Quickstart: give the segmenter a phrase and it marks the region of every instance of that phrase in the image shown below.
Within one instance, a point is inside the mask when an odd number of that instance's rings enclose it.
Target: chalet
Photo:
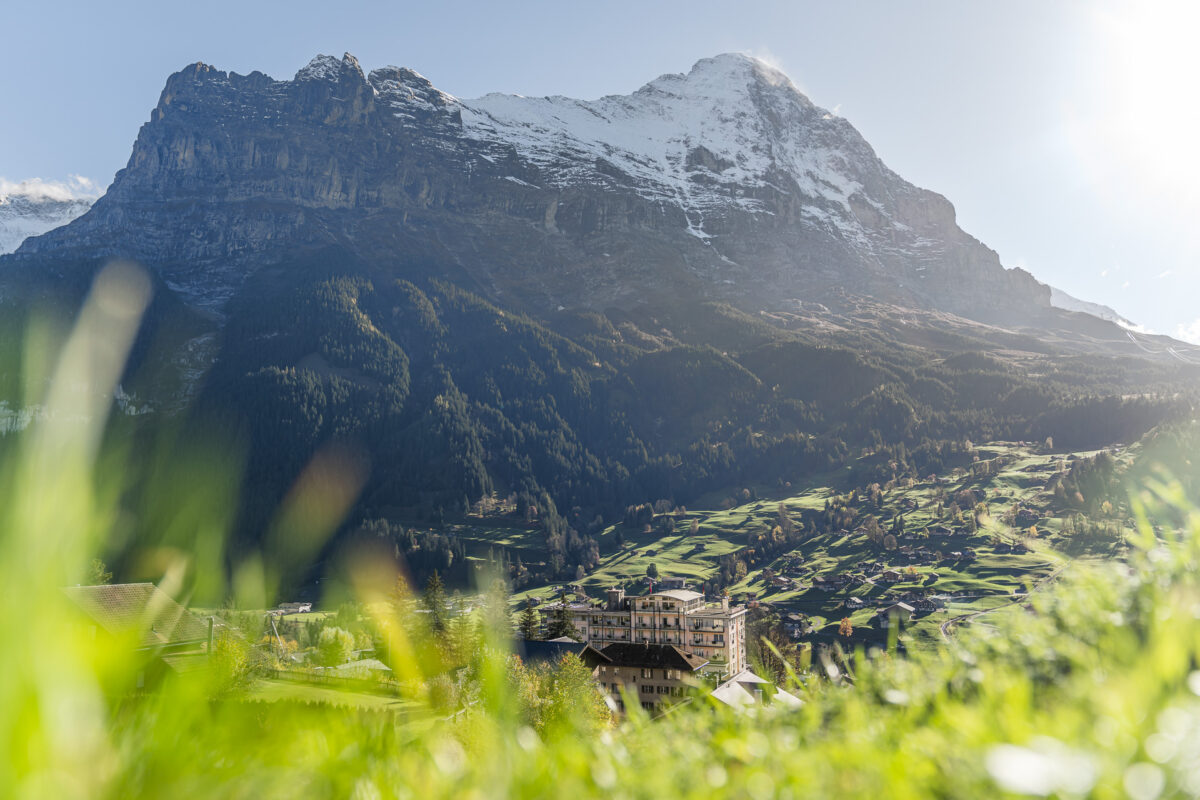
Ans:
[[[1012,551],[1012,547],[1009,543],[1001,542],[995,545],[994,550],[997,553],[1009,553]]]
[[[794,612],[788,614],[784,617],[783,624],[785,631],[790,638],[794,640],[813,633],[813,628],[808,617]]]
[[[881,609],[877,612],[873,618],[873,622],[882,627],[889,627],[894,624],[897,624],[909,621],[915,612],[915,608],[910,604],[903,602],[898,602]]]
[[[608,693],[618,709],[623,709],[626,697],[637,701],[646,711],[660,711],[665,702],[682,700],[688,687],[696,681],[702,668],[708,664],[707,659],[686,652],[675,646],[656,644],[612,643],[598,651],[590,648],[581,656],[593,671],[602,688]]]
[[[172,674],[184,674],[206,668],[213,645],[213,618],[203,622],[152,583],[125,584],[69,587],[63,590],[67,597],[80,611],[84,625],[90,627],[94,635],[106,636],[117,642],[131,646],[140,661],[137,686],[141,688]]]
[[[683,590],[687,588],[685,577],[669,577],[665,576],[660,578],[659,585],[660,590]]]
[[[865,604],[861,597],[851,596],[844,601],[843,605],[848,610],[857,610],[863,608]]]
[[[933,526],[928,529],[929,535],[942,536],[948,536],[952,535],[952,529],[948,526],[939,524]]]
[[[903,576],[899,571],[892,569],[884,570],[884,571],[877,576],[877,580],[887,583],[895,583],[903,580]]]
[[[938,609],[938,605],[934,600],[927,598],[917,598],[910,603],[916,613],[920,613],[925,614],[934,612]]]
[[[1015,521],[1018,526],[1025,527],[1037,524],[1041,519],[1039,514],[1035,511],[1026,507],[1020,507],[1015,516]]]
[[[279,604],[276,609],[278,613],[283,615],[309,613],[312,611],[312,602],[288,602]]]

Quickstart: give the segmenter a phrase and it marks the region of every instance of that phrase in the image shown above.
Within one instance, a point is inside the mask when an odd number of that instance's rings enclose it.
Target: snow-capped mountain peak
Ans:
[[[854,296],[987,318],[1034,317],[1049,306],[1049,292],[1024,272],[1003,269],[996,254],[958,228],[951,203],[904,180],[886,167],[850,122],[813,104],[783,72],[742,53],[700,59],[687,73],[660,75],[632,93],[589,100],[497,94],[471,99],[453,97],[410,68],[384,67],[365,74],[354,56],[316,56],[290,80],[276,81],[260,73],[243,76],[196,64],[170,76],[150,122],[141,130],[130,161],[95,211],[62,231],[27,242],[21,252],[49,254],[62,247],[91,248],[157,265],[167,283],[201,306],[221,307],[250,274],[297,248],[332,241],[374,264],[404,253],[423,274],[445,264],[502,298],[536,308],[623,306],[653,295],[692,295],[774,307]],[[168,208],[188,215],[200,229],[162,224]],[[996,296],[1012,299],[997,310]]]
[[[0,254],[14,252],[27,237],[36,236],[63,225],[80,216],[88,210],[98,195],[97,187],[89,180],[73,176],[68,182],[44,181],[36,178],[13,183],[0,178]]]
[[[772,213],[756,190],[794,190],[813,201],[809,215],[857,238],[862,235],[850,218],[850,198],[865,187],[854,170],[866,165],[877,179],[887,171],[852,126],[812,104],[785,74],[759,60],[740,54],[726,54],[698,61],[688,73],[662,75],[630,95],[608,96],[591,102],[562,97],[534,98],[493,93],[474,100],[461,100],[464,136],[514,147],[523,158],[543,169],[555,187],[598,181],[598,165],[607,179],[634,185],[644,198],[680,206],[686,212],[692,233],[706,239],[705,215],[734,204],[749,212]]]

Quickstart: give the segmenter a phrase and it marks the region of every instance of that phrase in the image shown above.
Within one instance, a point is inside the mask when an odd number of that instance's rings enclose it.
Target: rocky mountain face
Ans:
[[[64,225],[85,213],[94,201],[93,196],[81,196],[67,188],[35,182],[24,182],[10,185],[0,185],[0,255],[13,252],[27,238],[37,236]]]
[[[1034,322],[1050,309],[1050,290],[1023,271],[1004,269],[995,253],[958,228],[948,200],[910,184],[888,169],[849,122],[812,104],[781,72],[744,55],[724,55],[698,62],[687,75],[664,75],[631,94],[588,101],[496,95],[466,101],[447,95],[411,69],[388,67],[364,74],[355,58],[317,57],[287,82],[257,72],[243,76],[197,63],[170,77],[149,122],[142,127],[128,165],[90,212],[66,228],[26,242],[10,264],[33,264],[46,258],[126,256],[150,266],[191,305],[222,309],[249,280],[259,285],[300,253],[333,248],[368,271],[405,278],[444,277],[503,304],[541,315],[562,308],[602,309],[675,299],[727,301],[745,308],[782,309],[851,295],[993,322]]]

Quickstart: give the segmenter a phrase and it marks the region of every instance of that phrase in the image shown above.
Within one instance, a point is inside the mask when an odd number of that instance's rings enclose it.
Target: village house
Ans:
[[[826,591],[832,591],[844,588],[851,580],[849,575],[842,573],[825,576],[818,576],[814,579],[813,584],[814,588]]]
[[[308,613],[312,611],[312,602],[286,602],[279,604],[273,613],[277,615],[286,615]]]
[[[923,597],[912,600],[910,604],[916,613],[926,614],[936,611],[939,607],[936,601]]]
[[[878,610],[872,619],[873,624],[885,628],[910,621],[916,609],[908,603],[898,602]]]

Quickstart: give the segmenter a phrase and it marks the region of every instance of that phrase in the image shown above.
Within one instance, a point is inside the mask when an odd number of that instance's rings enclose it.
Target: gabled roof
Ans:
[[[914,612],[915,608],[910,604],[903,602],[899,602],[886,607],[878,613],[888,613],[896,611],[902,611],[910,613]]]
[[[339,666],[327,669],[326,671],[335,673],[341,675],[347,675],[352,676],[356,674],[380,672],[392,672],[391,668],[377,659],[362,659],[345,663]]]
[[[519,639],[514,642],[514,651],[525,664],[544,663],[557,664],[565,653],[572,653],[581,657],[588,645],[573,640],[568,637],[562,637],[554,640],[527,640]]]
[[[755,705],[756,699],[747,689],[737,682],[726,682],[717,687],[712,693],[712,697],[725,704],[736,708]]]
[[[712,692],[713,698],[727,705],[738,708],[758,705],[768,699],[761,698],[754,691],[763,685],[770,685],[768,681],[756,675],[751,670],[743,670],[724,682]],[[792,707],[803,705],[803,701],[782,689],[775,688],[769,699],[769,703]]]
[[[208,626],[151,583],[126,584],[68,587],[63,591],[82,611],[103,629],[116,636],[135,635],[141,647],[154,647],[172,644],[206,641],[208,637]]]
[[[642,668],[656,668],[695,671],[708,664],[708,660],[686,652],[672,645],[628,643],[613,643],[598,651],[615,666]]]

